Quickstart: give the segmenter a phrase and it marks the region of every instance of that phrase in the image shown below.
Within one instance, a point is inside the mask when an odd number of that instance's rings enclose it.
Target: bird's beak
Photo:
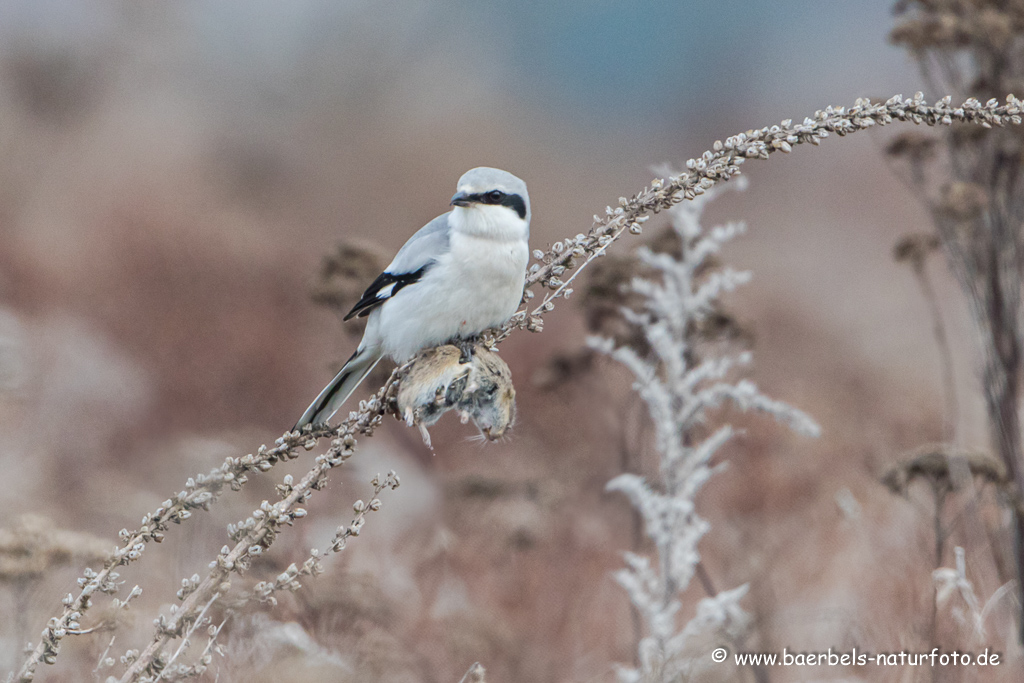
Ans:
[[[454,206],[463,207],[467,207],[472,203],[469,199],[469,195],[464,192],[459,192],[454,195],[451,200],[450,204]]]

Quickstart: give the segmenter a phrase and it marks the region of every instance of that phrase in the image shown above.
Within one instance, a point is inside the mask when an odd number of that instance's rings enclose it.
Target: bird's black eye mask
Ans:
[[[507,206],[515,211],[521,219],[525,220],[526,214],[526,207],[525,202],[521,196],[517,194],[507,194],[499,190],[494,190],[484,193],[476,193],[465,196],[465,200],[483,204]]]

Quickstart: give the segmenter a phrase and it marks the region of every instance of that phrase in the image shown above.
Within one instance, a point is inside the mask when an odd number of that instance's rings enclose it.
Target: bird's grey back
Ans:
[[[385,272],[396,274],[410,273],[415,271],[447,252],[449,248],[449,234],[450,230],[448,222],[450,211],[432,220],[414,234],[401,248]]]

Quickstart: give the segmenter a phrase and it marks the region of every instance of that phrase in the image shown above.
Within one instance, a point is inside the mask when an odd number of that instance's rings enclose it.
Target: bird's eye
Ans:
[[[490,203],[498,204],[504,199],[505,195],[504,193],[498,190],[493,190],[486,195]]]

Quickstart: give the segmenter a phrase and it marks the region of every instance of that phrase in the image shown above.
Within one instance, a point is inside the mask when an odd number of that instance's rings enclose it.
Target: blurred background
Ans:
[[[193,475],[273,440],[288,428],[356,346],[336,310],[314,302],[326,260],[342,243],[362,245],[385,262],[413,231],[445,210],[458,176],[478,164],[505,168],[528,182],[533,208],[532,247],[589,229],[592,215],[648,184],[658,164],[680,165],[726,136],[837,104],[927,90],[904,51],[888,44],[893,3],[726,0],[710,3],[554,0],[517,3],[475,0],[116,1],[0,0],[0,470],[0,527],[29,514],[43,516],[57,527],[104,539],[104,549]],[[874,131],[743,166],[751,187],[714,202],[709,221],[744,220],[750,229],[724,256],[731,265],[752,269],[755,281],[728,301],[753,338],[753,376],[767,393],[810,412],[824,428],[822,439],[803,440],[764,420],[740,420],[747,430],[725,451],[730,467],[709,483],[700,501],[713,529],[702,545],[706,571],[721,588],[748,583],[759,649],[821,650],[853,645],[878,652],[913,646],[932,617],[932,543],[925,503],[893,496],[878,479],[907,450],[942,436],[941,370],[927,309],[909,268],[892,260],[892,245],[903,234],[929,229],[927,216],[883,154],[889,131]],[[578,298],[550,315],[543,335],[518,334],[501,347],[519,392],[517,426],[505,442],[482,446],[451,416],[433,429],[433,454],[403,424],[389,420],[311,504],[312,515],[253,569],[253,577],[273,576],[311,546],[324,545],[376,472],[396,468],[404,484],[325,575],[276,607],[237,619],[224,639],[230,655],[216,664],[220,681],[455,681],[478,659],[494,681],[611,681],[615,662],[632,663],[637,636],[626,596],[610,575],[638,540],[627,501],[603,490],[631,452],[644,463],[645,421],[624,373],[610,363],[551,381],[551,360],[580,349],[587,334]],[[247,516],[287,471],[305,472],[303,457],[170,532],[164,546],[124,572],[125,581],[145,587],[112,652],[147,642],[156,610],[169,605],[180,579],[200,571],[226,541],[224,526]],[[0,586],[0,643],[0,670],[11,668],[74,583],[82,561]],[[961,444],[986,445],[969,322],[955,284],[937,259],[932,273],[950,332],[961,399],[956,437]],[[85,681],[110,638],[75,638],[37,680]],[[836,670],[815,675],[899,681],[895,672]],[[1000,584],[981,575],[977,590],[987,598]],[[777,669],[771,680],[797,680],[799,674]],[[995,632],[990,645],[1004,649],[1007,633]],[[646,237],[615,246],[629,251]]]

